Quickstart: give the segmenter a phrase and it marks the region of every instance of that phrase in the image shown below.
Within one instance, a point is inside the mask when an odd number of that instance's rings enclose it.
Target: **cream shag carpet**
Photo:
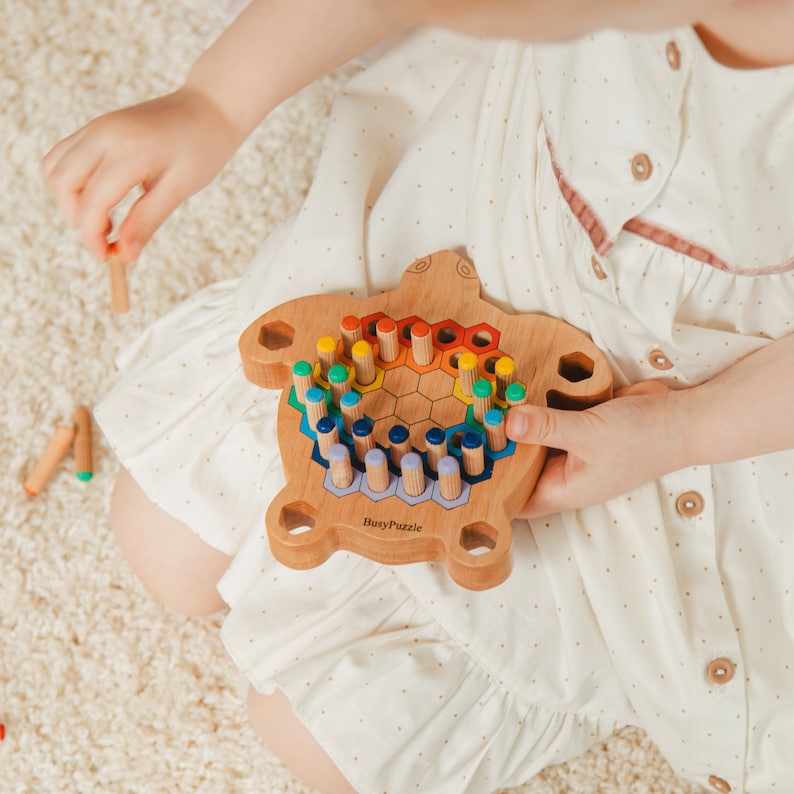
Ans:
[[[2,378],[0,503],[2,571],[0,582],[0,720],[7,732],[0,746],[0,792],[244,792],[308,794],[307,790],[260,745],[247,721],[244,704],[245,683],[225,655],[218,637],[220,619],[189,620],[170,614],[147,597],[126,567],[108,529],[106,511],[117,464],[101,439],[96,439],[96,475],[90,483],[77,482],[69,461],[62,464],[46,491],[34,500],[23,493],[22,482],[58,424],[68,422],[76,404],[93,405],[114,381],[114,355],[153,319],[204,284],[237,274],[272,226],[297,206],[309,182],[330,101],[341,80],[337,75],[312,86],[280,108],[264,123],[211,186],[185,204],[161,230],[131,275],[131,313],[120,317],[111,314],[106,272],[86,254],[74,232],[58,217],[39,175],[38,160],[50,145],[99,113],[175,88],[191,62],[225,24],[210,0],[103,0],[1,0],[0,17],[0,372]],[[697,789],[678,781],[644,734],[629,728],[574,763],[554,768],[515,791],[524,794],[642,794],[690,794]]]

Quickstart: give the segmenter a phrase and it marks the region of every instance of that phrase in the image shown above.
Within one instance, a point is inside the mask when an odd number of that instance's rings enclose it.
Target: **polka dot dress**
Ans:
[[[784,452],[730,464],[681,470],[599,506],[514,526],[516,567],[504,585],[474,593],[453,584],[440,564],[417,564],[390,569],[341,551],[311,571],[291,571],[272,560],[262,520],[267,504],[283,485],[275,434],[276,397],[244,380],[237,352],[237,337],[252,319],[291,297],[327,291],[357,295],[392,289],[411,260],[441,248],[457,249],[475,263],[486,296],[505,310],[551,313],[586,331],[608,356],[618,385],[655,377],[677,389],[706,381],[748,353],[792,332],[794,297],[794,180],[794,68],[735,71],[714,63],[690,28],[637,37],[609,31],[561,46],[481,41],[431,29],[418,32],[384,50],[338,96],[314,183],[301,210],[270,236],[241,279],[205,289],[156,323],[127,353],[118,385],[97,410],[98,420],[123,462],[155,501],[186,522],[207,542],[235,557],[220,589],[231,608],[222,631],[229,652],[260,692],[280,688],[359,792],[478,794],[521,783],[549,764],[571,759],[624,723],[647,730],[679,774],[720,792],[794,791],[794,770],[787,756],[794,743],[794,533],[794,452]]]

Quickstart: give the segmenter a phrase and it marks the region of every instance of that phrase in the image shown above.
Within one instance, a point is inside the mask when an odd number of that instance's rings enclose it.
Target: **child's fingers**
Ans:
[[[53,171],[65,154],[71,149],[81,136],[83,130],[78,130],[54,145],[42,158],[40,162],[40,168],[45,180],[49,181]]]
[[[169,176],[165,176],[153,185],[134,203],[119,229],[118,233],[117,246],[120,253],[126,261],[135,261],[143,248],[166,219],[182,200],[183,196],[176,188]]]
[[[108,156],[100,162],[87,181],[78,198],[76,220],[86,245],[97,259],[104,260],[108,253],[107,236],[111,226],[111,210],[125,198],[131,189],[152,178],[149,165],[137,162],[131,157]]]
[[[82,135],[76,134],[58,144],[42,161],[42,170],[58,209],[70,225],[78,226],[78,208],[82,192],[86,184],[102,161],[102,151],[96,146],[85,141]]]

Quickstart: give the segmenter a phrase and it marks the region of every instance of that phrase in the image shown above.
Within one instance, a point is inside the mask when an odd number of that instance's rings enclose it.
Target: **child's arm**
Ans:
[[[617,398],[583,412],[563,411],[527,406],[511,409],[507,421],[507,434],[516,441],[541,444],[563,450],[565,454],[550,456],[536,489],[522,514],[531,518],[599,503],[670,472],[695,464],[716,464],[777,451],[794,448],[794,413],[791,409],[791,396],[794,392],[794,335],[790,335],[750,354],[713,379],[693,388],[673,391],[656,382],[641,383],[620,392]]]
[[[305,85],[377,43],[409,27],[412,20],[400,11],[400,5],[376,0],[254,0],[195,64],[184,85],[172,94],[100,117],[58,144],[42,160],[42,170],[61,212],[81,233],[88,248],[100,261],[109,255],[110,210],[134,187],[141,185],[144,192],[118,230],[118,251],[128,262],[135,259],[158,227],[183,200],[210,182],[239,145],[273,107]]]

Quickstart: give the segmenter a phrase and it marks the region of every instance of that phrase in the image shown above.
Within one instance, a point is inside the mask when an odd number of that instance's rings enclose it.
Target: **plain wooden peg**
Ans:
[[[110,278],[111,300],[112,309],[117,314],[123,314],[128,312],[129,308],[129,300],[126,273],[126,263],[118,254],[112,254],[107,261]]]

